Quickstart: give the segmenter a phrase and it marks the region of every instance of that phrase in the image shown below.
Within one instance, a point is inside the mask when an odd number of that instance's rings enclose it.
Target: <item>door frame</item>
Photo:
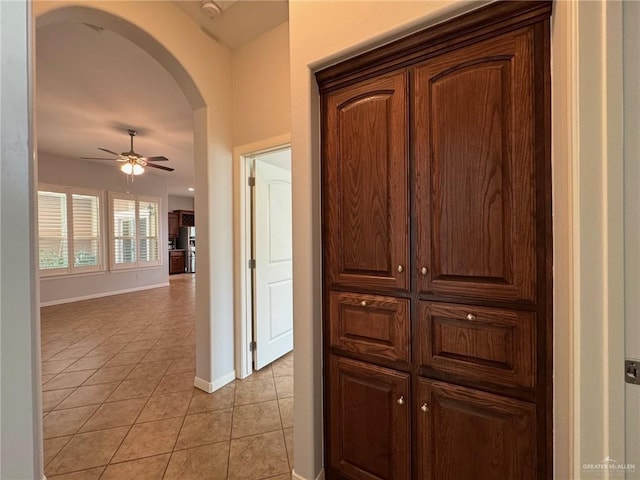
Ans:
[[[250,162],[254,156],[272,151],[291,147],[291,134],[286,134],[235,147],[233,153],[233,170],[234,200],[233,204],[234,226],[234,291],[235,369],[237,379],[244,379],[253,373],[253,354],[249,348],[249,344],[252,339],[253,318],[252,299],[252,276],[248,267],[248,262],[251,258],[252,250],[251,205],[251,194],[247,180],[250,174]]]

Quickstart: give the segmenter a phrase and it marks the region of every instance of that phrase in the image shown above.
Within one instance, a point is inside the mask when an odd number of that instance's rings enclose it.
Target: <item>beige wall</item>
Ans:
[[[640,310],[640,237],[640,134],[640,57],[638,53],[640,49],[640,2],[623,2],[624,28],[624,123],[625,141],[624,145],[625,243],[625,336],[626,340],[625,357],[640,361],[640,320],[637,315]],[[626,462],[636,464],[635,476],[629,475],[628,480],[640,478],[640,402],[640,385],[626,384],[626,401],[627,415]]]
[[[289,76],[289,24],[284,23],[253,41],[233,52],[232,62],[233,70],[233,146],[240,146],[289,133],[291,128],[290,89]]]

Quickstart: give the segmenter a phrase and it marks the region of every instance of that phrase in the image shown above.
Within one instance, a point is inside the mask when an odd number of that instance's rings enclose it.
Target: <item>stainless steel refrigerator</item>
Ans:
[[[185,271],[188,273],[195,273],[195,257],[196,253],[195,242],[195,227],[180,227],[179,234],[177,238],[176,245],[178,249],[184,249],[186,257],[185,260]]]

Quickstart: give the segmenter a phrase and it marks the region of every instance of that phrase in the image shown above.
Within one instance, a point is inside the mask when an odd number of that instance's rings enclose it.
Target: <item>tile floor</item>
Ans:
[[[49,480],[120,480],[289,479],[293,461],[293,442],[292,353],[242,381],[236,381],[209,395],[193,387],[195,368],[194,298],[195,284],[193,275],[171,276],[171,287],[42,308],[42,352],[45,474]]]

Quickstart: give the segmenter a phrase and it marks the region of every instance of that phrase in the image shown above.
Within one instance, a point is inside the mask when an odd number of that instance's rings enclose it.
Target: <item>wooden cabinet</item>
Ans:
[[[417,263],[420,270],[419,287],[421,291],[445,295],[468,296],[485,299],[534,301],[535,297],[535,196],[536,192],[534,126],[533,28],[524,28],[439,55],[415,67],[413,74],[415,125],[416,131],[425,133],[413,137],[415,146]]]
[[[168,212],[168,236],[170,240],[177,238],[179,231],[179,218],[177,213],[173,212]]]
[[[182,210],[175,210],[174,213],[177,214],[179,227],[191,227],[195,226],[195,216],[194,211]]]
[[[535,453],[536,431],[535,406],[529,403],[454,385],[421,379],[418,383],[417,405],[419,411],[417,419],[419,462],[417,479],[425,480],[533,480],[538,478]]]
[[[185,273],[185,250],[169,250],[169,274],[174,274]]]
[[[357,480],[394,479],[401,480],[410,478],[409,457],[409,415],[410,403],[408,374],[332,355],[330,362],[332,383],[337,387],[331,390],[330,404],[331,444],[331,460],[329,478],[333,475],[344,475],[348,478]]]
[[[330,283],[342,285],[407,289],[409,284],[408,255],[409,239],[407,209],[408,203],[407,176],[408,172],[407,117],[407,73],[403,71],[383,78],[367,81],[329,95],[326,100],[325,147],[323,172],[325,203],[324,215],[326,227],[326,266]]]
[[[352,352],[385,359],[409,362],[409,342],[410,334],[409,311],[409,300],[394,297],[338,292],[331,292],[329,300],[329,334],[331,346]]]
[[[318,72],[322,111],[322,166],[325,434],[327,479],[500,480],[540,480],[552,478],[552,301],[549,50],[550,2],[497,2]]]
[[[417,324],[418,362],[419,366],[458,376],[506,386],[533,388],[535,384],[536,351],[535,316],[533,312],[510,310],[435,302],[419,302]]]

